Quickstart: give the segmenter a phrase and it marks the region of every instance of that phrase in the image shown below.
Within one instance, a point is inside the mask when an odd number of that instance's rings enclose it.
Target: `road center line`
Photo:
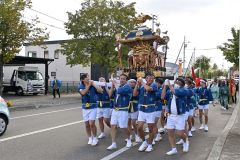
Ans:
[[[122,153],[132,148],[138,144],[140,143],[133,142],[132,145],[132,147],[130,148],[124,147],[120,149],[105,157],[100,160],[110,160],[116,157]],[[149,135],[147,135],[146,134],[145,139],[148,139]]]
[[[19,138],[25,137],[27,136],[36,134],[52,130],[61,128],[77,124],[84,122],[83,120],[79,121],[78,121],[66,124],[53,127],[40,130],[31,132],[18,135],[6,138],[0,139],[0,142],[3,142]]]
[[[17,119],[30,117],[42,115],[54,113],[67,111],[72,110],[78,109],[82,107],[76,107],[67,109],[53,111],[47,112],[45,112],[34,114],[22,116],[9,118],[11,119],[9,120],[12,120]]]

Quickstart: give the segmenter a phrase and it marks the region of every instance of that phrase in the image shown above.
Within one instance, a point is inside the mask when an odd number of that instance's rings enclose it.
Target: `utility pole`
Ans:
[[[183,45],[184,43],[183,48],[183,71],[185,68],[185,55],[186,43],[186,39],[184,35],[184,40]]]
[[[194,48],[193,54],[194,52],[193,57],[193,64],[195,64],[196,58],[196,52],[195,54],[196,49]]]

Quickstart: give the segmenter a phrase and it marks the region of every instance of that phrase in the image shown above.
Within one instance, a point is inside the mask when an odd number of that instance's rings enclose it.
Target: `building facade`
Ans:
[[[66,56],[62,54],[62,51],[61,44],[67,41],[65,40],[60,40],[56,41],[48,41],[44,42],[42,46],[33,46],[30,44],[25,44],[25,56],[30,57],[45,58],[54,59],[54,61],[53,62],[49,64],[49,71],[48,76],[49,74],[49,80],[52,80],[55,76],[60,80],[64,82],[79,82],[80,80],[80,75],[84,73],[89,73],[87,74],[91,75],[91,66],[84,67],[81,65],[77,65],[73,66],[67,65]],[[44,65],[38,64],[40,65],[27,65],[30,66],[38,67],[40,71],[44,76],[45,72],[45,68]]]

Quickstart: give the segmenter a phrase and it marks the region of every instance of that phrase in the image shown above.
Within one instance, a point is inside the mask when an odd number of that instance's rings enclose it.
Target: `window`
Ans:
[[[18,71],[18,78],[24,80],[26,80],[26,73],[23,71]]]
[[[37,55],[37,52],[33,51],[29,51],[28,53],[28,57],[35,57],[36,59]]]
[[[49,58],[49,54],[48,50],[44,50],[44,58]]]
[[[37,76],[38,80],[43,80],[43,77],[41,73],[39,72],[37,72]]]
[[[58,49],[54,51],[54,59],[59,59],[60,49],[59,51]]]
[[[56,72],[51,72],[51,76],[56,76]]]
[[[38,80],[37,73],[36,71],[26,71],[26,76],[28,80]]]

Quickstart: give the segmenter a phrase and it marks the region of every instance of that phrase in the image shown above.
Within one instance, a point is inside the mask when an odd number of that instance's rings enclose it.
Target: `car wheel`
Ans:
[[[20,87],[19,87],[16,92],[17,95],[23,95],[23,89]]]
[[[2,136],[5,132],[7,128],[7,122],[6,117],[5,117],[2,115],[0,115],[0,136]]]
[[[38,95],[38,93],[33,93],[33,95]]]

